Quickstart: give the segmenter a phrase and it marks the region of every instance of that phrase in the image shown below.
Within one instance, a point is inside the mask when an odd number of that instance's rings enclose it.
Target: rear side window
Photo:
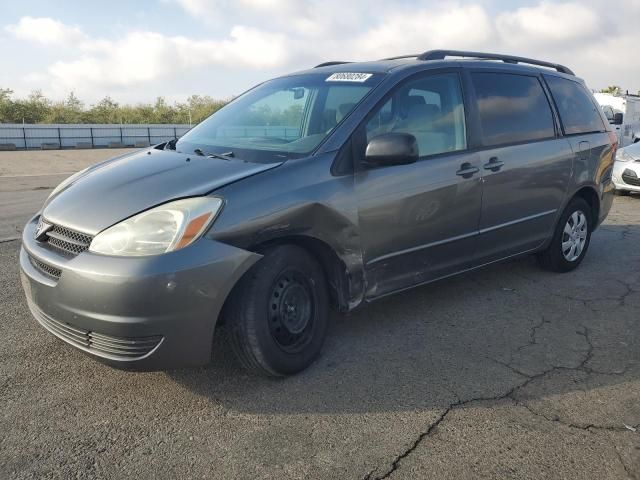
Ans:
[[[471,75],[477,99],[483,142],[487,146],[492,146],[552,138],[555,136],[554,122],[550,106],[541,84],[537,77],[512,74],[481,72],[476,72]]]
[[[545,75],[545,80],[548,85],[558,110],[565,134],[577,134],[584,133],[599,132],[604,130],[604,125],[600,115],[594,102],[584,86],[580,83],[554,76]]]

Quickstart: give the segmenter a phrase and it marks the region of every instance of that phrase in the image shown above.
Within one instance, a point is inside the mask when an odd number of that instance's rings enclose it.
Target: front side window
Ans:
[[[576,134],[598,132],[604,131],[605,127],[601,117],[597,110],[596,105],[583,85],[574,81],[550,75],[545,75],[545,78],[557,107],[565,134]],[[611,114],[613,118],[613,112]]]
[[[355,81],[324,73],[292,76],[269,81],[249,91],[220,110],[190,131],[177,142],[176,149],[189,154],[196,149],[213,153],[233,152],[237,157],[253,161],[271,161],[286,158],[297,158],[310,154],[383,78],[381,74],[363,74]]]
[[[376,136],[388,133],[408,133],[416,137],[420,157],[462,150],[466,148],[465,115],[460,81],[458,75],[454,73],[436,74],[410,81],[394,91],[387,101],[375,111],[366,126],[367,143]]]
[[[548,101],[540,82],[536,77],[520,75],[488,72],[473,72],[472,78],[477,100],[483,144],[487,146],[492,146],[553,138],[555,134],[553,115]]]

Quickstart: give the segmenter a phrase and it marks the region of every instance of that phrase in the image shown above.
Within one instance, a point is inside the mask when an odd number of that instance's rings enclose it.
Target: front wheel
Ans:
[[[304,249],[293,245],[281,245],[267,250],[261,260],[245,275],[234,289],[224,309],[225,320],[230,326],[231,345],[243,366],[254,373],[271,376],[283,376],[296,373],[308,367],[318,356],[326,336],[328,321],[329,299],[327,284],[322,268]]]
[[[538,254],[538,258],[541,265],[545,269],[557,272],[567,272],[576,268],[583,260],[588,248],[593,227],[590,208],[586,201],[581,198],[574,198],[566,207],[559,221],[550,244],[547,249]]]

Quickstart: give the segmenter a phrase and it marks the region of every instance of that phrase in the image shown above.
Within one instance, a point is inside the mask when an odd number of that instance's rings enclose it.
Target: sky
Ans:
[[[258,82],[330,60],[369,60],[439,48],[477,50],[526,56],[566,64],[593,89],[615,84],[636,94],[640,89],[640,0],[525,1],[337,0],[117,0],[102,1],[79,0],[0,0],[0,88],[11,88],[17,98],[37,89],[52,99],[62,99],[72,91],[89,105],[108,95],[122,103],[148,102],[161,95],[169,101],[182,101],[194,93],[222,99],[237,95]]]

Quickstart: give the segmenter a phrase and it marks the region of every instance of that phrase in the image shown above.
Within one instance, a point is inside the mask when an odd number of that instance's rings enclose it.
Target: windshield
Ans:
[[[301,157],[310,154],[354,108],[374,86],[381,81],[383,75],[367,74],[324,74],[299,75],[281,78],[266,82],[239,97],[185,134],[176,144],[176,150],[187,153],[199,149],[205,153],[232,153],[237,157],[252,161],[270,161]]]

